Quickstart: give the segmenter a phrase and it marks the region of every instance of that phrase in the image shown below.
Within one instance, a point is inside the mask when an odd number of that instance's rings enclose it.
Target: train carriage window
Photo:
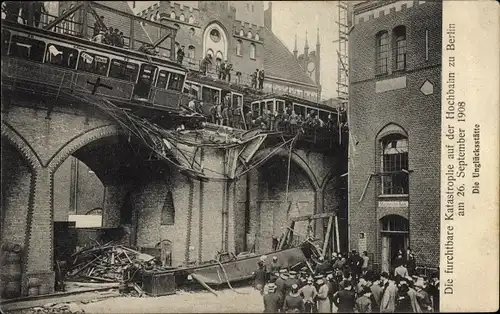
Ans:
[[[184,79],[184,75],[176,73],[170,73],[170,77],[168,83],[168,89],[176,91],[181,91],[183,86]]]
[[[7,29],[2,29],[1,36],[2,42],[1,49],[1,53],[2,55],[6,55],[8,51],[10,39],[10,35],[11,35],[10,31],[6,30]]]
[[[184,86],[183,93],[187,94],[192,95],[197,99],[199,99],[199,93],[200,87],[199,85],[194,83],[186,82]]]
[[[303,106],[298,104],[294,104],[294,109],[296,114],[299,115],[303,116],[304,118],[306,115],[306,108]]]
[[[29,38],[16,35],[12,35],[10,48],[9,55],[38,62],[42,62],[43,60],[45,48],[45,43],[41,41]]]
[[[220,99],[220,91],[206,86],[203,86],[202,93],[202,101],[205,103],[214,104],[215,102],[215,98]]]
[[[283,113],[285,110],[285,102],[280,100],[276,100],[277,108],[278,112]]]
[[[260,103],[258,102],[253,102],[252,105],[252,109],[253,117],[258,117],[260,114]]]
[[[156,85],[157,88],[160,88],[165,89],[167,85],[169,72],[168,72],[164,70],[160,70],[159,73],[158,79]]]
[[[101,56],[96,54],[85,52],[81,52],[79,61],[78,66],[78,70],[79,70],[105,76],[107,73],[109,61],[109,57]]]
[[[46,54],[45,61],[47,63],[63,67],[75,69],[78,53],[79,52],[75,49],[63,46],[53,44],[49,43]]]
[[[131,82],[136,82],[139,66],[140,65],[133,63],[115,59],[112,59],[110,66],[109,77],[124,80]]]
[[[266,107],[265,107],[268,112],[271,113],[274,111],[274,100],[268,100],[270,101],[266,101]]]
[[[322,121],[326,123],[328,121],[328,117],[330,113],[330,112],[325,111],[321,110],[319,112],[319,117]],[[333,119],[333,115],[332,113],[332,117]]]
[[[232,93],[232,105],[234,109],[241,108],[243,104],[243,96],[238,94]]]

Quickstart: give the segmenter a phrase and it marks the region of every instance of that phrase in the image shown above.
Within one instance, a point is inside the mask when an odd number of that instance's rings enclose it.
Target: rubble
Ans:
[[[81,306],[80,305],[74,302],[68,302],[66,303],[48,303],[46,304],[42,307],[35,307],[31,309],[31,313],[57,313],[78,314],[82,314],[86,312],[81,308]]]
[[[154,257],[121,245],[113,245],[109,244],[100,245],[92,248],[77,252],[72,256],[74,259],[72,265],[67,272],[67,278],[75,278],[101,282],[115,282],[130,281],[138,270],[143,269],[149,269],[153,268],[154,261]]]

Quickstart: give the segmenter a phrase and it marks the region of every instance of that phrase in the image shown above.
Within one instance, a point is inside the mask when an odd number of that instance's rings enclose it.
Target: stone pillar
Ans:
[[[105,185],[104,196],[103,210],[102,219],[102,227],[113,228],[120,226],[121,209],[124,203],[124,198],[131,187],[124,185]]]
[[[225,203],[222,191],[224,190],[225,181],[215,179],[211,179],[208,181],[203,183],[200,193],[200,215],[201,230],[200,248],[202,261],[210,260],[214,258],[218,251],[223,251],[224,249],[225,231],[223,221],[223,212],[225,209]]]
[[[26,258],[24,263],[23,294],[26,295],[27,283],[30,278],[38,278],[41,280],[43,289],[45,293],[52,293],[54,290],[54,284],[55,278],[53,268],[53,223],[52,219],[53,213],[53,175],[48,168],[35,169],[32,179],[32,186],[30,191],[31,197],[30,211],[28,215],[28,228]]]

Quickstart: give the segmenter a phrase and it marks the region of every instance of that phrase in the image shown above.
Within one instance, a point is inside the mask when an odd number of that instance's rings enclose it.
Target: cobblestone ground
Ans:
[[[187,313],[191,312],[204,313],[258,313],[263,311],[263,304],[262,297],[259,292],[250,287],[235,288],[236,292],[230,289],[218,290],[216,296],[209,292],[202,291],[190,292],[179,292],[174,295],[158,297],[117,297],[86,304],[78,304],[86,313]]]

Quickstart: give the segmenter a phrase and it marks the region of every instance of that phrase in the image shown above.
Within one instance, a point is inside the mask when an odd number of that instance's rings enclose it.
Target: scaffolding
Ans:
[[[340,103],[340,108],[347,109],[348,97],[348,50],[348,34],[349,30],[348,21],[348,1],[338,1],[338,21],[335,22],[338,26],[338,40],[336,41],[338,44],[337,54],[338,58],[337,65],[338,74],[337,77],[337,91],[338,99]]]

